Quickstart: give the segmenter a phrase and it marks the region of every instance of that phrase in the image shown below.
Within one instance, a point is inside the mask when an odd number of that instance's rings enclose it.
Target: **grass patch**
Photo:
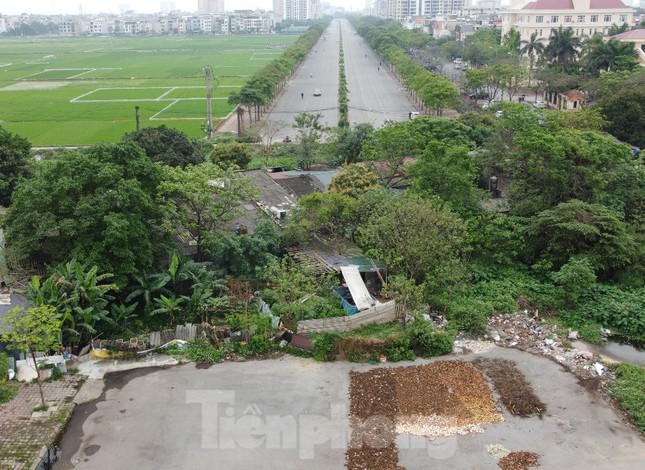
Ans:
[[[0,404],[6,403],[12,400],[17,394],[20,388],[20,384],[12,382],[6,382],[4,383],[0,383]]]
[[[622,407],[629,415],[640,432],[645,433],[645,368],[629,364],[621,364],[616,367],[617,380],[610,386],[610,392],[613,397],[616,398]]]
[[[253,36],[227,37],[207,36],[184,37],[179,41],[173,37],[46,38],[7,38],[0,42],[0,57],[11,57],[11,60],[0,60],[13,65],[0,69],[0,103],[2,126],[27,138],[36,146],[79,145],[119,141],[124,132],[134,129],[134,105],[141,105],[142,126],[161,124],[148,119],[166,106],[169,102],[69,103],[73,98],[100,88],[130,88],[126,90],[103,90],[89,95],[83,99],[155,99],[174,86],[204,86],[202,67],[209,63],[217,73],[217,84],[242,86],[255,72],[297,40],[297,35]],[[203,137],[202,125],[205,118],[205,101],[195,107],[188,103],[163,116],[165,123],[186,132],[193,137]],[[5,86],[63,80],[67,84],[59,88],[43,89],[2,90]],[[177,89],[169,98],[188,98],[205,96],[199,89]],[[216,119],[226,116],[233,108],[224,101],[217,100],[214,107]],[[221,86],[215,90],[215,97],[227,97],[234,89]],[[184,117],[199,118],[193,121],[172,120]],[[251,60],[255,55],[268,60]],[[142,89],[145,87],[165,87],[158,89]]]

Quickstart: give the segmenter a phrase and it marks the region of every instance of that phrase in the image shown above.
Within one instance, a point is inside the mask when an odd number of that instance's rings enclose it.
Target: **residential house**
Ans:
[[[561,111],[578,111],[582,109],[585,102],[585,98],[582,92],[578,90],[569,90],[561,93],[553,92],[547,92],[545,98],[549,106]]]

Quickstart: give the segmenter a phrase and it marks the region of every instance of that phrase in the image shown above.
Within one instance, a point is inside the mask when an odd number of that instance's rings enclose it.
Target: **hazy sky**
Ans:
[[[122,5],[126,5],[131,9],[140,12],[156,12],[160,10],[160,3],[165,0],[113,0],[109,1],[103,0],[0,0],[0,14],[39,13],[43,14],[62,13],[78,13],[81,4],[85,13],[112,12],[119,12]],[[238,9],[255,8],[272,9],[272,0],[226,0],[227,9]],[[366,0],[330,0],[329,3],[343,6],[348,9],[363,9]],[[193,11],[197,9],[197,0],[174,0],[177,8],[187,11]]]

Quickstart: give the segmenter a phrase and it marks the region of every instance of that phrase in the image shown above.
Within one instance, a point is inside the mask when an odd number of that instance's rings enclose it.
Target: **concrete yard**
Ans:
[[[107,376],[105,391],[99,399],[79,406],[61,443],[63,459],[55,468],[104,470],[122,468],[142,470],[216,468],[231,470],[255,468],[289,470],[343,469],[345,465],[345,442],[349,434],[348,407],[349,371],[379,367],[345,362],[323,363],[287,356],[281,359],[215,365],[208,369],[199,369],[193,364],[165,368],[143,369]],[[435,360],[452,359],[471,360],[478,356],[514,360],[548,409],[543,419],[513,417],[504,410],[504,422],[485,426],[485,433],[434,439],[398,437],[399,463],[409,470],[434,469],[497,469],[497,460],[487,452],[487,446],[497,444],[511,451],[530,451],[541,455],[541,467],[547,469],[601,469],[624,470],[640,468],[645,458],[645,441],[605,401],[579,384],[577,378],[552,361],[515,350],[494,347],[491,351],[476,355],[451,356]],[[386,364],[394,368],[408,364]]]

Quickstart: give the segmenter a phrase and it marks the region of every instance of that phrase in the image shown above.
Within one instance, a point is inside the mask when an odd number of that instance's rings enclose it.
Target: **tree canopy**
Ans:
[[[159,249],[160,234],[157,228],[160,221],[160,213],[154,200],[160,179],[160,171],[135,143],[122,143],[114,145],[98,145],[82,151],[71,151],[35,164],[32,178],[22,181],[15,191],[12,206],[5,223],[8,250],[10,258],[20,263],[32,262],[55,265],[74,257],[99,267],[101,271],[113,273],[121,283],[128,276],[143,272],[152,267],[156,253]]]
[[[145,128],[125,135],[123,139],[126,142],[136,142],[144,151],[149,158],[154,161],[163,163],[167,165],[184,167],[187,165],[198,164],[204,161],[204,151],[200,143],[192,139],[179,130],[161,125],[163,126]]]
[[[11,204],[12,195],[18,183],[21,179],[29,174],[29,163],[31,145],[26,139],[18,135],[9,132],[0,125],[0,205],[7,207]]]

